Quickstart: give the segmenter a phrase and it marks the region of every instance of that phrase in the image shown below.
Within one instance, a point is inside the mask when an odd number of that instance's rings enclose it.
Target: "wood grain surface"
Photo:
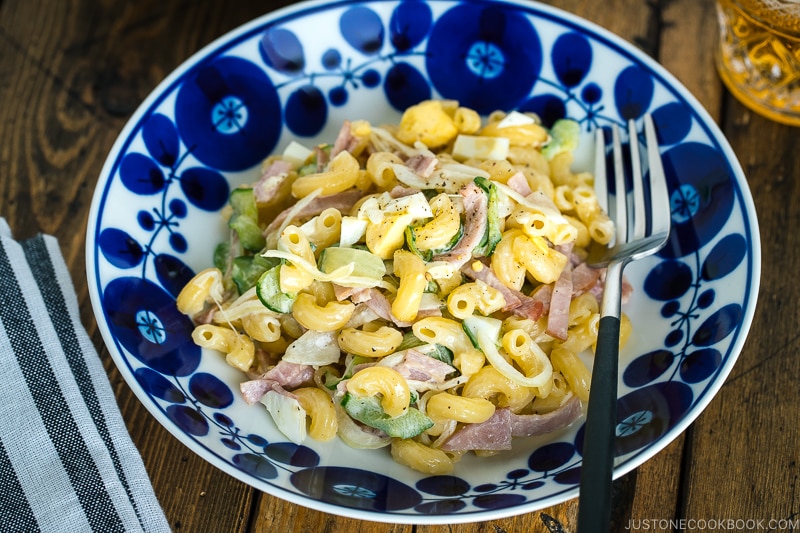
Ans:
[[[405,526],[358,521],[310,510],[256,491],[205,462],[162,428],[140,403],[114,367],[98,331],[88,297],[84,253],[87,218],[93,192],[105,158],[126,121],[154,87],[191,54],[238,25],[288,3],[283,0],[0,0],[0,216],[5,218],[18,239],[42,232],[56,236],[71,272],[80,305],[82,320],[100,353],[132,437],[140,451],[158,497],[175,532],[347,531],[351,533],[405,532],[434,533],[572,532],[576,524],[577,500],[514,518],[454,526]],[[800,434],[797,421],[800,402],[800,329],[798,323],[800,252],[800,130],[776,124],[750,112],[726,93],[714,70],[713,57],[717,33],[715,7],[711,0],[552,0],[547,3],[593,21],[640,47],[681,80],[724,131],[743,167],[755,199],[762,239],[763,265],[759,302],[754,323],[740,358],[724,386],[700,417],[662,452],[615,482],[613,531],[625,531],[645,520],[661,521],[648,530],[680,531],[680,520],[761,520],[766,528],[769,520],[788,520],[800,529]]]

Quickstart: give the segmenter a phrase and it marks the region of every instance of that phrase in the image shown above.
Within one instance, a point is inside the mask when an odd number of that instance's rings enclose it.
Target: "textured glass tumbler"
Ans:
[[[800,127],[800,0],[716,0],[720,30],[720,45],[716,55],[717,69],[722,80],[735,97],[754,111],[776,121]]]

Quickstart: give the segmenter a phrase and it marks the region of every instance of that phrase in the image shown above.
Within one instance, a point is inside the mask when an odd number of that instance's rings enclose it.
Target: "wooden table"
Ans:
[[[138,0],[131,2],[108,0],[0,0],[0,211],[19,240],[41,232],[57,236],[76,287],[84,323],[99,350],[131,434],[142,455],[156,493],[174,531],[258,531],[441,532],[453,529],[447,526],[394,526],[337,517],[297,506],[259,492],[214,468],[177,441],[145,410],[115,369],[98,331],[88,297],[84,255],[85,231],[91,198],[105,156],[129,116],[156,85],[193,52],[234,27],[283,4],[287,0]],[[680,520],[760,520],[765,529],[770,519],[791,521],[800,529],[800,431],[797,423],[800,369],[798,323],[800,252],[800,156],[800,131],[755,116],[726,93],[713,68],[713,52],[717,30],[712,0],[554,0],[547,2],[605,26],[654,56],[692,91],[721,126],[740,159],[754,195],[763,238],[763,269],[759,308],[744,351],[724,387],[694,424],[657,456],[615,483],[614,531],[630,529],[673,530]],[[535,513],[502,520],[459,526],[459,532],[575,531],[577,499]]]

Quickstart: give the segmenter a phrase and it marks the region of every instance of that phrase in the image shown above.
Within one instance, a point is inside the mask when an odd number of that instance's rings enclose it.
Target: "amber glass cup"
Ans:
[[[776,121],[800,127],[800,0],[716,0],[720,30],[720,45],[716,55],[717,69],[722,80],[734,96],[754,111]]]

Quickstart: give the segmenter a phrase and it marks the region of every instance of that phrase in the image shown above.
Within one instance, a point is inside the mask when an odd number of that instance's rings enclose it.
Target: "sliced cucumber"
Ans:
[[[397,352],[399,352],[407,349],[414,348],[427,344],[415,336],[412,331],[409,331],[404,334],[403,339],[401,343],[396,349]]]
[[[233,210],[234,214],[238,214],[247,216],[253,218],[257,217],[257,208],[253,188],[247,187],[240,187],[232,190],[229,196],[229,202]]]
[[[234,258],[232,262],[231,277],[237,288],[237,292],[241,295],[256,284],[265,271],[277,265],[280,261],[274,258],[265,258],[258,255],[252,256],[241,256]]]
[[[487,194],[488,200],[487,216],[488,220],[486,233],[479,246],[475,251],[476,255],[491,256],[496,246],[500,241],[502,237],[501,221],[499,214],[499,201],[497,187],[488,179],[481,177],[476,177],[474,180],[475,184]]]
[[[213,263],[215,267],[224,273],[227,271],[231,245],[229,241],[222,241],[215,248],[213,256]]]
[[[451,366],[454,366],[454,355],[452,351],[446,347],[442,345],[438,344],[432,344],[432,349],[428,350],[419,350],[424,354],[437,360],[445,363]]]
[[[278,313],[290,313],[292,309],[295,299],[295,295],[281,292],[280,287],[279,273],[280,269],[280,265],[267,270],[263,273],[256,284],[256,292],[259,299],[268,309]]]
[[[258,225],[255,219],[245,215],[233,214],[229,220],[229,227],[235,231],[238,235],[243,248],[252,252],[257,252],[264,248],[266,241],[261,229]]]
[[[416,255],[426,262],[430,262],[433,256],[433,252],[429,250],[425,251],[419,250],[416,243],[416,234],[415,230],[413,226],[410,226],[405,229],[405,239],[409,250]]]
[[[258,211],[253,190],[252,188],[237,188],[230,193],[229,202],[234,212],[228,222],[229,227],[236,232],[243,247],[247,250],[255,252],[259,251],[265,246],[266,242],[261,229],[258,225]]]
[[[354,268],[351,276],[358,277],[371,278],[377,280],[381,280],[386,273],[386,268],[382,259],[367,250],[356,248],[328,247],[323,250],[320,256],[319,263],[319,269],[326,274],[333,272],[339,268],[352,264]]]
[[[382,408],[378,397],[359,397],[347,392],[340,403],[350,417],[364,424],[381,430],[391,437],[404,438],[412,438],[433,426],[433,421],[416,408],[410,407],[401,415],[393,418],[388,416]]]

